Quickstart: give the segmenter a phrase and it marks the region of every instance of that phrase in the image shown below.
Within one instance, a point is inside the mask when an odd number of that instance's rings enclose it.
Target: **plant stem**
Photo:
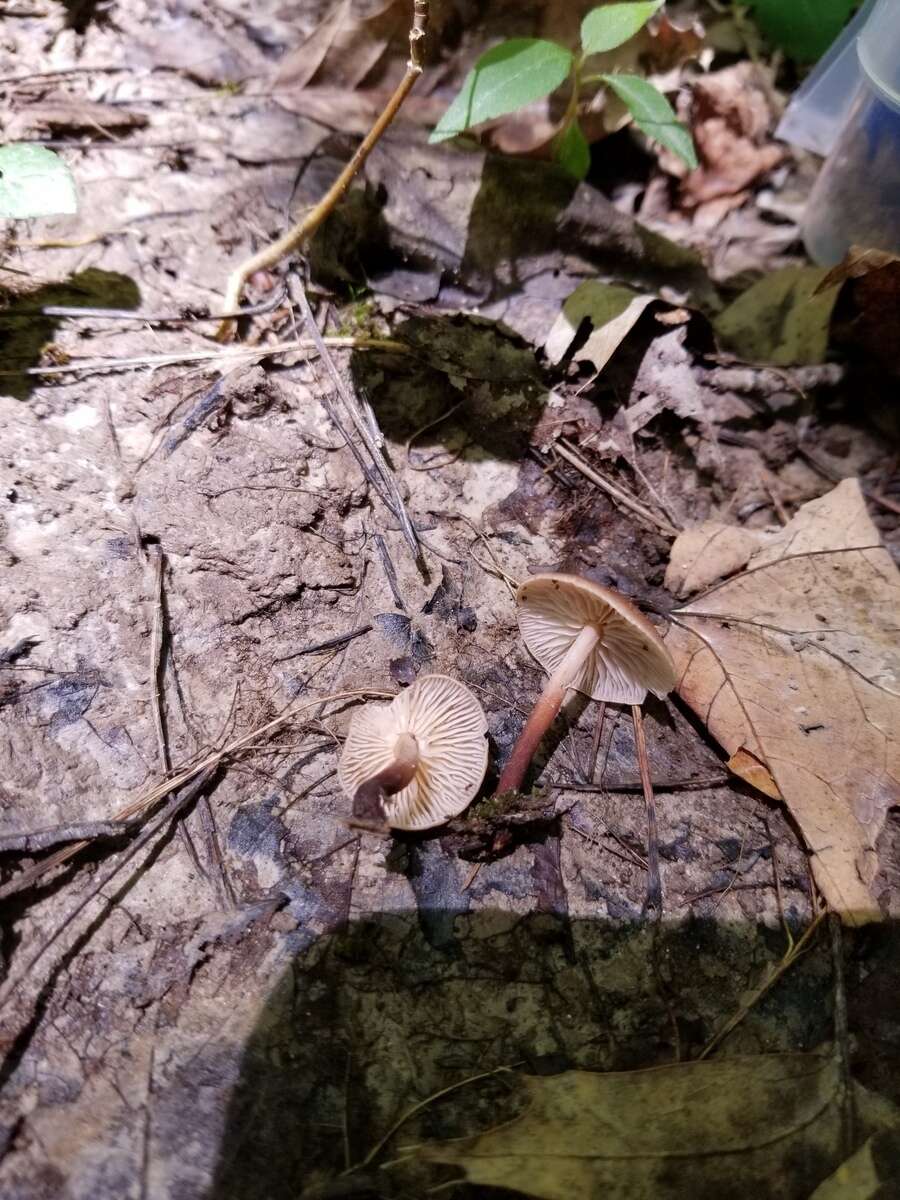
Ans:
[[[410,56],[405,75],[370,131],[327,193],[300,221],[277,240],[242,262],[230,276],[227,282],[224,301],[224,311],[229,312],[239,307],[244,285],[255,272],[273,267],[311,237],[343,196],[375,146],[396,115],[407,96],[423,71],[422,53],[429,12],[429,0],[414,0],[413,24],[409,34]],[[222,321],[216,335],[217,340],[221,342],[231,339],[234,323],[232,319]]]
[[[520,735],[500,776],[495,794],[520,789],[524,777],[535,751],[556,717],[562,705],[566,693],[600,638],[600,630],[593,625],[585,625],[574,640],[559,665],[549,678]]]
[[[659,863],[658,831],[654,795],[640,705],[631,705],[634,728],[636,752],[638,761],[643,792],[647,811],[648,827],[647,859],[648,867],[647,895],[644,906],[645,911],[652,908],[659,914],[662,908],[662,890]]]

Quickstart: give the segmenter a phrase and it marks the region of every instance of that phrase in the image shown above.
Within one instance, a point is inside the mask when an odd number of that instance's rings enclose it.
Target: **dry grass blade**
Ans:
[[[375,423],[374,413],[369,409],[365,412],[357,402],[334,363],[321,335],[303,288],[298,286],[295,293],[305,323],[310,331],[339,397],[372,461],[386,494],[388,507],[397,520],[412,555],[419,566],[423,568],[421,544],[407,510],[392,470],[382,449],[383,438]]]
[[[703,1060],[718,1046],[720,1042],[742,1022],[751,1010],[777,981],[797,960],[808,946],[817,928],[827,914],[824,909],[812,921],[799,940],[790,943],[787,950],[778,964],[770,968],[761,984],[751,993],[738,1009],[713,1036],[697,1057]]]

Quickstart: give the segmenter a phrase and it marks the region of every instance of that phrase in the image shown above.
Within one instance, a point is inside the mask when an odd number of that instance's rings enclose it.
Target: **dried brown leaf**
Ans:
[[[900,652],[897,637],[897,614],[900,610],[900,576],[868,515],[858,481],[850,479],[800,509],[796,516],[750,559],[747,571],[673,613],[667,641],[680,671],[679,692],[730,755],[740,752],[767,769],[809,846],[815,879],[828,903],[848,924],[880,919],[878,903],[870,888],[878,867],[875,845],[889,807],[900,802]]]
[[[304,42],[286,53],[279,64],[274,81],[277,88],[304,88],[314,81],[323,85],[352,90],[358,87],[375,68],[391,46],[405,45],[410,19],[410,5],[403,0],[382,0],[363,9],[352,0],[340,0]]]
[[[844,258],[827,272],[815,290],[815,295],[836,284],[842,283],[848,279],[860,278],[889,265],[900,263],[900,257],[887,251],[851,246]]]
[[[671,155],[665,158],[666,169],[685,176],[682,186],[683,203],[690,208],[726,197],[737,197],[766,174],[784,158],[786,151],[770,137],[774,122],[769,90],[761,74],[763,68],[746,61],[706,76],[695,81],[688,113],[684,114],[692,131],[701,166],[686,174]]]

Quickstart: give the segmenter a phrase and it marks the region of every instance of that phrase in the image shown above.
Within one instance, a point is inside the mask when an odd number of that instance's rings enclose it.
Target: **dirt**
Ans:
[[[877,389],[862,406],[853,362],[798,389],[746,366],[751,380],[721,376],[708,321],[730,294],[724,264],[741,261],[727,229],[699,232],[679,214],[639,227],[627,188],[567,184],[546,164],[427,145],[427,130],[412,118],[390,133],[310,254],[311,296],[329,332],[404,339],[413,353],[335,352],[346,384],[371,402],[401,494],[425,548],[417,567],[395,515],[376,497],[321,401],[335,396],[323,364],[299,352],[223,368],[221,358],[87,372],[76,361],[215,351],[214,322],[36,318],[27,311],[55,303],[168,315],[218,311],[227,272],[321,194],[356,144],[343,125],[289,112],[269,88],[279,58],[316,27],[322,5],[219,5],[155,6],[69,6],[5,21],[0,74],[16,136],[65,141],[81,195],[80,215],[7,228],[1,283],[8,289],[0,418],[0,651],[19,646],[0,671],[0,818],[4,832],[107,818],[178,764],[274,718],[293,700],[355,689],[391,690],[430,670],[466,680],[487,710],[494,765],[509,752],[543,677],[519,641],[508,581],[544,569],[577,571],[663,612],[674,600],[662,587],[671,539],[612,500],[551,450],[557,433],[575,439],[593,467],[686,525],[729,510],[751,528],[773,523],[833,483],[800,452],[798,429],[833,475],[855,474],[889,497],[896,457],[885,447],[891,419]],[[349,831],[334,767],[350,701],[323,703],[223,768],[178,833],[167,829],[77,913],[122,845],[96,846],[4,903],[0,1192],[11,1198],[294,1196],[360,1160],[406,1106],[483,1069],[625,1070],[695,1056],[813,917],[807,857],[781,807],[728,780],[718,749],[675,700],[646,705],[646,732],[656,789],[665,919],[656,927],[644,917],[646,821],[627,714],[607,714],[601,790],[580,792],[598,714],[579,699],[558,720],[529,781],[547,787],[540,820],[515,826],[499,853],[467,852],[454,830],[390,839]],[[584,363],[549,370],[540,349],[566,295],[597,273],[691,306],[690,322],[672,330],[648,311],[597,381]],[[809,1049],[832,1036],[835,961],[822,937],[725,1041],[725,1054]],[[897,1026],[872,999],[895,986],[900,944],[891,926],[844,937],[853,1054],[863,1080],[896,1101]],[[496,1080],[466,1100],[423,1110],[398,1144],[470,1131],[508,1100]],[[295,336],[300,318],[283,303],[242,331],[260,347]],[[882,836],[880,889],[888,912],[899,908],[895,813]],[[772,262],[800,261],[800,246],[749,202],[746,241],[768,220]],[[139,118],[86,131],[75,100],[125,108]],[[621,412],[650,395],[658,409],[629,437]],[[887,545],[900,549],[896,508],[872,508]],[[3,855],[0,886],[35,861]],[[249,302],[277,297],[275,278],[255,279]],[[676,413],[688,379],[702,419]],[[153,714],[157,680],[163,697],[163,741]],[[61,924],[66,928],[36,963],[32,956]],[[370,627],[323,652],[308,648]],[[57,363],[58,375],[22,375]]]

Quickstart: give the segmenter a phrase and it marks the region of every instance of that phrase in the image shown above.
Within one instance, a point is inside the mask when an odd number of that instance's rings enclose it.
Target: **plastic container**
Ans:
[[[900,0],[879,0],[870,8],[854,44],[861,78],[842,128],[812,190],[805,212],[802,227],[804,242],[812,260],[827,267],[840,261],[852,245],[900,253]]]
[[[866,1],[794,94],[775,132],[778,138],[824,157],[832,150],[860,87],[861,77],[856,44],[857,38],[874,6],[875,0]]]

